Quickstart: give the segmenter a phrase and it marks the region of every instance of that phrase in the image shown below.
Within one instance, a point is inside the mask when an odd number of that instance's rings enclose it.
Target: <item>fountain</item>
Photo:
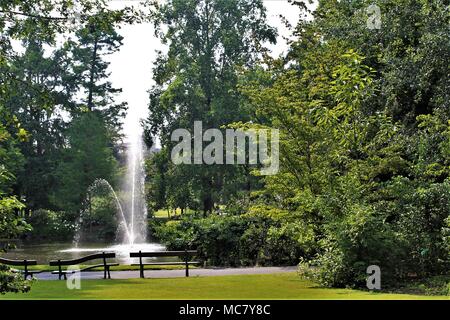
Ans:
[[[162,245],[154,243],[147,243],[147,212],[144,194],[144,181],[145,177],[144,166],[144,147],[141,130],[137,130],[133,133],[128,134],[128,141],[126,147],[126,174],[122,183],[122,190],[118,195],[114,189],[108,181],[104,179],[96,179],[88,191],[88,198],[93,194],[98,194],[101,190],[105,190],[111,195],[117,210],[118,224],[116,241],[119,242],[102,248],[98,246],[86,248],[82,248],[78,242],[75,247],[59,251],[61,252],[77,254],[92,252],[106,251],[115,252],[117,256],[122,263],[130,263],[129,252],[134,251],[154,251],[165,250]],[[80,240],[80,235],[78,231],[76,239]],[[79,222],[82,222],[82,214]]]
[[[129,244],[133,244],[134,238],[132,231],[132,229],[127,222],[127,220],[123,209],[119,199],[114,189],[108,181],[104,179],[96,179],[90,187],[87,194],[95,194],[100,187],[106,187],[109,193],[112,195],[118,211],[120,223],[118,227],[119,230],[124,230],[124,242],[128,242]]]
[[[125,201],[126,210],[128,219],[125,222],[128,227],[122,237],[122,242],[127,242],[131,244],[135,243],[141,243],[147,241],[147,211],[144,196],[144,179],[145,175],[144,168],[143,144],[141,132],[137,131],[136,133],[129,135],[129,140],[127,148],[127,171],[124,183],[124,189],[129,193]]]

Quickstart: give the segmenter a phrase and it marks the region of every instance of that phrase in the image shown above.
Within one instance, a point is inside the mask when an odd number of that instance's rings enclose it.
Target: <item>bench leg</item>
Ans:
[[[108,279],[111,279],[110,271],[110,267],[108,265],[107,269]]]
[[[144,273],[144,268],[142,264],[140,266],[140,278],[145,278]]]

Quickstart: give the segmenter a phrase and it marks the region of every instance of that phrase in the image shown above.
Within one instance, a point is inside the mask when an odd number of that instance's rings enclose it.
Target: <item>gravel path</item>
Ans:
[[[219,268],[197,269],[190,269],[189,272],[191,277],[196,276],[213,276],[234,275],[257,274],[271,274],[278,273],[293,272],[297,270],[297,266],[291,266],[289,267],[261,267],[239,268]],[[185,277],[185,270],[145,270],[145,278],[162,278]],[[139,278],[139,271],[111,271],[111,279],[128,279]],[[81,273],[81,279],[103,279],[103,272],[85,272]],[[47,273],[36,274],[36,279],[47,280],[59,280],[57,275],[45,272]]]

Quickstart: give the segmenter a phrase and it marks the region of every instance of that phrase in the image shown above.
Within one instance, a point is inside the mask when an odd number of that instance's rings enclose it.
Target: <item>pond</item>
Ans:
[[[127,265],[133,263],[138,263],[138,259],[128,257],[130,252],[143,251],[161,251],[166,249],[163,245],[156,243],[148,243],[128,245],[120,244],[90,243],[83,243],[76,246],[72,243],[38,243],[16,242],[16,248],[5,253],[1,256],[8,259],[20,259],[37,260],[38,264],[48,264],[49,260],[68,259],[74,259],[95,253],[108,252],[112,252],[116,253],[116,262],[122,265]],[[149,260],[155,261],[170,261],[170,259],[164,258],[149,258]],[[91,261],[91,265],[99,262]]]

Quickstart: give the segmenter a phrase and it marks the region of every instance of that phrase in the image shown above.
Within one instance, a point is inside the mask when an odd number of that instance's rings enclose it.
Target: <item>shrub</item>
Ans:
[[[214,215],[204,218],[185,217],[179,221],[170,221],[162,225],[153,225],[155,236],[171,250],[180,250],[188,247],[199,251],[199,259],[211,265],[233,266],[293,264],[297,264],[301,255],[312,252],[310,245],[312,238],[311,232],[298,223],[282,223],[264,214],[248,214],[246,215],[228,215],[220,216]]]
[[[16,272],[12,272],[8,266],[0,264],[0,294],[10,293],[10,292],[14,293],[18,293],[20,292],[24,293],[30,291],[31,287],[30,288],[31,282],[30,280],[24,280],[22,275]]]
[[[299,221],[293,222],[284,223],[280,226],[271,226],[268,231],[266,243],[263,245],[267,248],[268,258],[272,264],[281,265],[292,265],[298,263],[300,257],[306,258],[311,257],[311,254],[315,252],[314,235],[313,231],[307,226]]]
[[[64,212],[57,212],[49,210],[40,209],[32,212],[27,220],[31,225],[33,229],[26,236],[36,239],[45,240],[68,240],[73,238],[75,228],[73,224],[66,220]]]
[[[449,269],[449,252],[446,241],[448,215],[450,211],[450,190],[448,182],[441,184],[428,184],[413,182],[406,178],[397,177],[366,199],[371,203],[346,203],[339,208],[324,209],[326,219],[323,238],[319,242],[320,248],[318,256],[313,259],[301,261],[299,269],[301,275],[327,286],[340,287],[361,287],[365,285],[366,269],[369,265],[378,265],[381,269],[382,282],[384,286],[394,286],[411,277],[423,277],[446,273]]]
[[[369,265],[379,265],[382,271],[383,283],[389,283],[400,276],[398,266],[405,257],[404,252],[404,244],[393,232],[388,225],[383,223],[383,219],[369,207],[356,205],[344,210],[344,217],[328,225],[326,229],[326,236],[319,243],[321,247],[321,254],[310,261],[304,261],[300,266],[300,271],[302,275],[323,285],[335,287],[360,287],[365,286],[366,270]]]
[[[117,215],[117,208],[110,194],[109,196],[100,196],[92,197],[88,208],[82,213],[81,230],[83,233],[85,238],[91,240],[114,240],[118,226]]]
[[[247,223],[241,216],[230,216],[226,217],[212,216],[205,219],[192,220],[194,221],[192,230],[193,234],[191,245],[195,247],[201,252],[201,256],[211,265],[235,266],[240,265],[240,239],[247,228]]]

